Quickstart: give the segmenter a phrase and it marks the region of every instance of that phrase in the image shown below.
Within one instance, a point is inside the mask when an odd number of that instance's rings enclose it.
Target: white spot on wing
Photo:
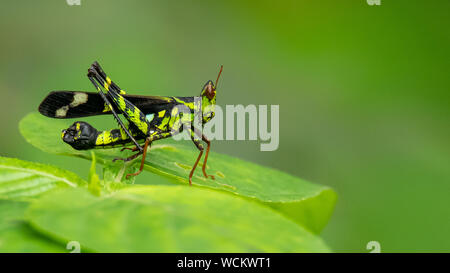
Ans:
[[[65,117],[67,113],[68,109],[69,111],[69,106],[67,105],[65,106],[64,106],[56,110],[55,116],[58,117]]]
[[[88,100],[88,95],[85,93],[80,92],[76,92],[75,94],[74,92],[73,100],[70,104],[70,107],[75,107],[82,104],[86,103]]]

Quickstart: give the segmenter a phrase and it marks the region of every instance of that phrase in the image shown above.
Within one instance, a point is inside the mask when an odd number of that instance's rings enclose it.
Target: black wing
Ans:
[[[64,119],[69,118],[75,118],[106,114],[111,114],[111,111],[106,107],[104,102],[100,95],[96,92],[72,91],[51,91],[39,106],[39,112],[47,117]],[[122,95],[141,110],[144,114],[155,113],[163,109],[167,109],[169,105],[178,103],[171,97],[153,96],[127,95]],[[117,109],[114,109],[118,112],[121,112]]]

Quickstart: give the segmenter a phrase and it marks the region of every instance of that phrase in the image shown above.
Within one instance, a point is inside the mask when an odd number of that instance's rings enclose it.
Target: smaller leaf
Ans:
[[[100,180],[96,172],[96,160],[95,153],[93,152],[91,152],[92,160],[90,169],[89,174],[89,183],[88,188],[91,193],[97,196],[100,196],[101,194],[102,189],[101,185]]]
[[[109,181],[113,182],[118,183],[134,184],[136,176],[131,176],[127,179],[127,174],[134,173],[138,170],[136,162],[124,162],[119,160],[117,161],[107,161],[103,166],[103,178],[105,181]]]
[[[15,199],[23,199],[35,197],[56,188],[87,186],[86,182],[75,174],[71,172],[52,166],[38,163],[34,163],[12,158],[0,157],[0,198]]]

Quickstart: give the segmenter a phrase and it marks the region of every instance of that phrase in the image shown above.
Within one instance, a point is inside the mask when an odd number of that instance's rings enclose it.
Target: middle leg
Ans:
[[[136,176],[141,173],[144,167],[145,160],[147,153],[147,149],[150,148],[151,144],[150,138],[147,138],[143,147],[143,151],[142,156],[140,167],[138,171],[134,173],[128,174],[126,175],[126,179],[127,179],[132,176]]]
[[[171,132],[156,132],[156,133],[146,138],[145,144],[143,146],[143,153],[139,152],[133,155],[128,158],[123,159],[124,161],[128,161],[134,159],[142,153],[142,157],[140,166],[139,170],[135,173],[129,174],[127,174],[126,178],[130,177],[131,176],[135,176],[141,173],[144,167],[147,153],[147,151],[150,147],[153,141],[154,141],[166,138],[172,136]],[[118,159],[113,159],[116,160]]]

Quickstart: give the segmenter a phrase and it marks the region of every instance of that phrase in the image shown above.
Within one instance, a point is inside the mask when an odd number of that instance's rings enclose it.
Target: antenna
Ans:
[[[222,64],[217,78],[215,84],[216,89],[217,87],[217,85],[218,81],[223,69],[223,65]]]

